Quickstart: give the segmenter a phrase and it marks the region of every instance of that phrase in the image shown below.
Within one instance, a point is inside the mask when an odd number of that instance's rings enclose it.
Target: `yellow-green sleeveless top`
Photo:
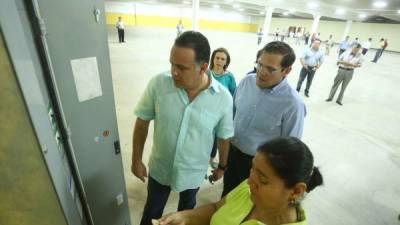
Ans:
[[[246,180],[233,190],[227,195],[225,200],[225,204],[214,213],[211,219],[210,225],[263,225],[267,225],[263,223],[254,219],[246,221],[243,221],[248,215],[251,211],[254,205],[250,197],[250,190]],[[287,224],[286,225],[307,225],[305,214],[303,209],[300,209],[300,217],[305,219],[299,222]]]

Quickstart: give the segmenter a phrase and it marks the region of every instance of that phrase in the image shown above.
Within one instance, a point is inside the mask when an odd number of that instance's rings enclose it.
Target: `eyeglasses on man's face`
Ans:
[[[257,62],[256,61],[255,66],[257,70],[258,71],[264,73],[266,73],[270,75],[274,75],[278,73],[279,71],[279,69],[276,69],[272,67],[268,66],[266,66],[260,63],[261,62]]]

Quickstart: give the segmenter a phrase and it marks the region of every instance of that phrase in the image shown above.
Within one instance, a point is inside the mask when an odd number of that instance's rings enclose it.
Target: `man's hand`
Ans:
[[[224,170],[216,168],[217,169],[212,170],[212,173],[210,177],[211,181],[215,182],[216,181],[220,179],[222,176],[223,178],[224,172]]]
[[[147,178],[147,171],[145,166],[142,161],[134,161],[132,164],[131,169],[132,173],[143,182],[145,182],[145,178]]]
[[[132,161],[131,170],[134,175],[138,178],[144,182],[145,182],[145,177],[147,177],[147,171],[145,166],[142,161],[142,156],[144,147],[148,132],[150,121],[146,120],[142,120],[141,118],[137,117],[134,128],[133,136],[132,155]]]
[[[308,66],[305,64],[303,64],[303,68],[307,70],[308,70]]]

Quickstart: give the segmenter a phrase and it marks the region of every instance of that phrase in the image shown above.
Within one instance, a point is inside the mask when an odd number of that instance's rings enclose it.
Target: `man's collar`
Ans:
[[[209,78],[210,79],[210,83],[208,87],[208,88],[212,88],[217,94],[220,90],[220,85],[219,87],[218,82],[210,73],[210,75],[206,73],[206,74]]]
[[[272,94],[273,93],[279,92],[281,90],[286,87],[288,83],[287,82],[286,76],[285,78],[284,78],[277,84],[273,87],[271,88],[264,88],[263,90]]]

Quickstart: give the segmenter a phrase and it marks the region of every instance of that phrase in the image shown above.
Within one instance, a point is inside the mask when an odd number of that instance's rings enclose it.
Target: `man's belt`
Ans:
[[[353,71],[354,69],[355,68],[351,68],[339,67],[339,69],[348,70],[349,71]]]
[[[315,66],[311,66],[307,65],[307,69],[305,70],[313,70],[317,67]]]

